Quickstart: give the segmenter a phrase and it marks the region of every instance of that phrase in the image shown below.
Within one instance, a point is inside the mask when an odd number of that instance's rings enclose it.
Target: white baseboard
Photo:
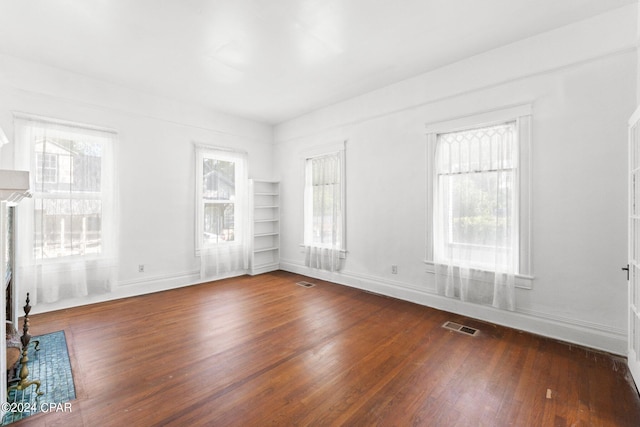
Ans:
[[[53,303],[39,303],[33,307],[32,314],[35,314],[87,305],[158,292],[190,286],[231,277],[236,277],[247,273],[244,271],[236,272],[213,278],[209,278],[204,280],[200,279],[200,270],[171,274],[149,276],[138,279],[121,281],[113,291],[108,293],[64,300]]]
[[[513,312],[498,309],[488,306],[466,303],[439,295],[428,289],[421,289],[416,286],[350,272],[331,272],[313,269],[296,262],[281,260],[279,267],[283,270],[392,297],[449,312],[529,332],[551,338],[619,355],[627,355],[627,339],[625,331],[598,324],[552,315],[538,311],[520,310]]]
[[[195,270],[180,273],[149,276],[145,276],[135,279],[126,280],[118,282],[118,288],[133,286],[141,286],[143,287],[148,286],[155,287],[161,283],[179,282],[182,283],[192,283],[200,279],[200,272]]]
[[[254,267],[251,268],[249,274],[253,276],[254,275],[262,274],[280,269],[279,264],[280,263],[270,263],[272,264],[261,265]]]

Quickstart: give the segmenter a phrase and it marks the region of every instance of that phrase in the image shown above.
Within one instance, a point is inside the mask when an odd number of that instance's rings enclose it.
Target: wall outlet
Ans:
[[[394,274],[398,274],[398,266],[396,265],[392,265],[391,268],[391,273]]]
[[[144,266],[145,265],[142,264],[138,265],[138,271],[139,273],[143,273],[144,271]]]

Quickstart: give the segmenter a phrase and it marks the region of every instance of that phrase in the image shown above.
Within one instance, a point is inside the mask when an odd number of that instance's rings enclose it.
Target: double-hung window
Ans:
[[[33,257],[37,260],[47,260],[81,256],[98,257],[108,252],[106,242],[109,238],[105,233],[113,233],[115,213],[112,207],[114,194],[113,155],[115,133],[91,128],[44,120],[17,120],[25,139],[20,143],[29,146],[28,155],[31,160],[33,204]]]
[[[207,246],[234,242],[235,238],[236,186],[235,162],[230,160],[224,160],[217,158],[205,158],[203,160],[203,190],[202,194],[203,224],[203,246]]]
[[[456,296],[469,301],[480,294],[482,302],[493,303],[495,307],[514,309],[513,290],[517,279],[520,286],[529,288],[530,263],[529,172],[530,106],[526,105],[457,119],[428,126],[429,152],[429,215],[430,232],[427,239],[427,262],[433,265],[438,289],[448,296]],[[441,287],[438,281],[447,283]]]
[[[306,251],[306,264],[311,267],[324,269],[332,271],[340,269],[340,260],[344,258],[345,248],[345,168],[344,149],[334,152],[306,158],[305,163],[304,218],[304,244]]]
[[[196,222],[196,251],[201,257],[203,278],[246,268],[247,244],[246,246],[248,205],[247,201],[246,154],[234,151],[214,148],[204,145],[196,145]]]
[[[436,185],[435,258],[439,263],[456,264],[489,271],[496,270],[516,272],[518,264],[518,206],[517,171],[518,167],[517,126],[514,121],[500,124],[447,133],[438,134],[435,165]]]
[[[30,170],[32,199],[21,202],[19,212],[22,217],[18,228],[24,240],[17,260],[26,276],[22,282],[29,283],[36,301],[52,302],[56,300],[110,291],[117,281],[117,253],[118,241],[115,157],[116,133],[111,130],[51,119],[16,115],[16,168]]]

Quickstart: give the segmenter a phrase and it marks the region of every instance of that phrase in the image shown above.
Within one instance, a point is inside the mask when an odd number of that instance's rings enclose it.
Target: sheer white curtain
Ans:
[[[111,292],[117,284],[118,268],[118,214],[115,154],[117,134],[112,131],[64,122],[18,115],[15,119],[16,131],[16,168],[30,171],[32,198],[23,200],[18,210],[17,233],[21,244],[16,246],[16,277],[22,291],[30,291],[33,301],[49,303],[61,300]]]
[[[197,251],[200,256],[200,275],[203,280],[228,275],[243,273],[248,268],[249,236],[248,188],[247,157],[246,153],[196,144],[196,174],[197,222],[196,233]]]
[[[518,146],[516,121],[504,124],[438,135],[435,158],[434,217],[434,259],[438,292],[449,297],[459,298],[463,301],[492,305],[497,308],[515,310],[515,276],[518,271],[519,248],[518,181]]]
[[[331,271],[341,270],[345,247],[344,236],[344,149],[338,152],[319,156],[307,159],[305,169],[304,215],[305,227],[304,241],[306,266]]]

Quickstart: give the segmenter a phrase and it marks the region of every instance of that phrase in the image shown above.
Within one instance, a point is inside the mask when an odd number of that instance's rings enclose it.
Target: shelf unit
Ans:
[[[255,180],[250,180],[251,208],[252,216],[250,274],[255,275],[279,269],[280,235],[280,199],[279,182],[275,181]]]

